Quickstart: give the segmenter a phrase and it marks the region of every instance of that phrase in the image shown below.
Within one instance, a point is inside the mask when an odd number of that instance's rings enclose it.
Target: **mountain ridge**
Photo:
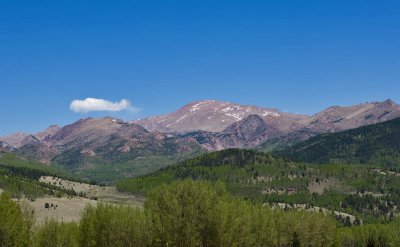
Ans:
[[[126,121],[110,117],[98,118],[84,118],[63,127],[51,126],[45,130],[36,134],[16,133],[0,140],[13,147],[12,151],[48,164],[56,163],[71,168],[90,168],[97,164],[115,164],[153,155],[172,156],[234,148],[253,148],[260,147],[273,149],[306,140],[317,135],[327,133],[333,133],[381,122],[395,118],[400,116],[400,106],[391,100],[367,103],[351,106],[333,106],[311,116],[299,115],[282,112],[272,108],[262,108],[254,106],[243,106],[233,103],[208,100],[192,102],[179,109],[171,115],[167,114],[153,117],[150,123],[146,120]],[[173,127],[170,132],[163,132],[166,126]],[[161,121],[162,126],[154,125],[155,121]],[[149,123],[154,128],[153,132],[148,129]],[[12,140],[14,145],[7,142],[8,138]],[[182,127],[182,131],[177,131],[178,126]]]
[[[250,105],[242,105],[234,103],[211,100],[204,100],[202,101],[195,101],[188,104],[171,113],[133,121],[132,122],[143,126],[150,131],[171,132],[187,132],[200,130],[212,132],[220,132],[233,123],[241,120],[250,115],[258,115],[264,119],[269,125],[280,125],[277,127],[284,129],[290,129],[295,121],[306,117],[306,115],[286,113],[273,108],[261,107]]]

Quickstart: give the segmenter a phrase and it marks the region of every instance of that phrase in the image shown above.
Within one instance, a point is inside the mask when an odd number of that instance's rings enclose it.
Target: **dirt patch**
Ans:
[[[257,178],[256,176],[256,181],[259,182],[272,182],[273,178],[269,176],[258,176]]]
[[[87,204],[95,205],[101,201],[114,204],[122,204],[136,206],[142,206],[144,201],[144,197],[139,197],[124,193],[118,192],[115,187],[106,187],[64,180],[56,177],[44,176],[40,178],[40,182],[48,183],[66,189],[71,189],[80,194],[80,196],[68,197],[41,197],[31,201],[23,197],[20,199],[14,199],[21,205],[26,205],[35,211],[36,224],[41,224],[46,218],[69,222],[73,221],[76,222],[80,220],[82,211],[83,211]]]
[[[329,179],[324,179],[326,180],[319,181],[317,182],[315,181],[309,184],[308,187],[309,192],[312,193],[323,194],[325,190],[327,190],[337,185],[337,182],[333,180]]]
[[[75,221],[75,222],[80,220],[82,212],[86,205],[90,204],[95,205],[99,202],[96,201],[87,199],[87,198],[74,197],[70,198],[64,197],[60,198],[56,197],[41,197],[43,198],[38,198],[34,201],[23,199],[16,201],[20,204],[26,204],[30,206],[35,212],[36,223],[39,224],[43,222],[46,218],[53,219],[61,220],[67,222]]]

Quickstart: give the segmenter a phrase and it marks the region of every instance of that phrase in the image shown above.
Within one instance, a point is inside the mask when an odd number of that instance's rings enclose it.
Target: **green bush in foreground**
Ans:
[[[86,207],[80,222],[80,231],[79,240],[80,246],[84,246],[88,247],[95,246],[99,247],[114,246],[122,247],[135,246],[149,246],[151,237],[149,235],[149,225],[145,216],[143,209],[134,207],[124,206],[118,206],[100,203],[97,207],[90,205]]]
[[[75,247],[79,246],[78,241],[79,228],[77,223],[69,223],[59,222],[55,220],[46,220],[36,232],[33,239],[32,245],[36,247],[65,247],[63,246]]]
[[[348,228],[341,228],[339,232],[338,237],[342,246],[346,247],[367,246],[376,247],[399,246],[400,242],[400,221],[392,224],[367,225]]]
[[[145,210],[151,222],[153,244],[157,246],[276,246],[290,246],[293,234],[299,234],[301,242],[306,243],[310,246],[333,246],[335,242],[335,221],[329,217],[317,213],[299,212],[283,212],[279,210],[273,210],[266,206],[252,204],[241,199],[236,199],[228,196],[223,186],[219,184],[215,185],[204,182],[195,182],[191,180],[187,180],[175,183],[168,186],[163,186],[153,191],[149,196],[145,204]]]
[[[5,247],[11,247],[28,246],[30,239],[30,234],[31,218],[22,211],[18,204],[11,200],[9,196],[5,193],[0,195],[0,246]]]

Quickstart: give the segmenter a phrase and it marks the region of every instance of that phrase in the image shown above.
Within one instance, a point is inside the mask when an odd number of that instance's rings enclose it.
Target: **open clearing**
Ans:
[[[21,205],[27,205],[31,207],[35,212],[36,223],[40,224],[47,218],[61,220],[67,222],[76,221],[80,221],[81,214],[86,205],[90,204],[95,205],[99,202],[85,198],[77,197],[68,198],[66,197],[57,198],[59,197],[42,197],[35,200],[36,201],[31,201],[26,199],[22,199],[17,202]],[[49,207],[45,208],[46,202]]]
[[[115,187],[106,186],[106,187],[64,180],[56,177],[45,176],[40,178],[41,182],[47,183],[67,189],[72,189],[82,196],[66,197],[68,196],[60,197],[49,197],[49,196],[37,198],[33,201],[23,198],[14,200],[23,206],[27,206],[33,209],[35,212],[36,223],[40,224],[44,222],[46,218],[60,220],[67,222],[75,221],[76,222],[80,220],[82,212],[87,204],[95,205],[100,202],[104,202],[119,205],[123,205],[142,206],[144,198],[125,193],[118,192]],[[0,188],[0,194],[2,191]]]
[[[325,191],[334,187],[338,184],[336,181],[330,179],[326,179],[318,182],[314,181],[308,185],[308,189],[310,193],[316,193],[320,195],[322,195]]]
[[[71,189],[78,193],[82,193],[83,196],[87,198],[110,203],[117,204],[124,204],[140,206],[143,204],[144,198],[132,195],[132,194],[118,192],[115,187],[94,185],[66,180],[55,177],[48,176],[44,176],[40,178],[40,182],[48,183],[60,187],[67,189]]]

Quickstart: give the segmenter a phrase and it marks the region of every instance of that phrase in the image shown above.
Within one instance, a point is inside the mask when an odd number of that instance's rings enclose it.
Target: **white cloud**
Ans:
[[[70,105],[70,110],[77,113],[86,113],[94,111],[111,111],[113,112],[127,110],[134,112],[138,110],[138,109],[133,107],[128,100],[124,99],[123,99],[118,102],[114,102],[102,99],[91,98],[87,98],[83,100],[73,100]]]

